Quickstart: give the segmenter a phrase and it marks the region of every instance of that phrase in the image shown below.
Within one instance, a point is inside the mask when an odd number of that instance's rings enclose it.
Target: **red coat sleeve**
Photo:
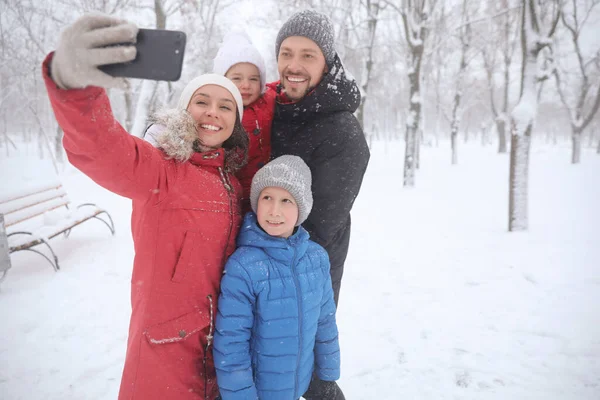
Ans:
[[[140,139],[129,134],[114,118],[108,96],[103,88],[89,86],[83,89],[63,90],[57,87],[49,75],[49,68],[53,53],[49,53],[45,60],[42,69],[47,92],[58,123],[64,131],[63,144],[70,162],[100,185],[113,192],[128,198],[144,200],[154,195],[157,201],[165,196],[169,178],[168,169],[174,164],[166,161],[161,151]]]

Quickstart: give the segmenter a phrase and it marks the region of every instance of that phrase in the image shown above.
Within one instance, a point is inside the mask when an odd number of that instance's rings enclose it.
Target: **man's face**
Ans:
[[[281,44],[278,56],[278,70],[282,86],[288,98],[293,101],[299,101],[316,86],[318,85],[327,69],[325,58],[321,50],[315,42],[303,36],[292,36],[285,39]]]

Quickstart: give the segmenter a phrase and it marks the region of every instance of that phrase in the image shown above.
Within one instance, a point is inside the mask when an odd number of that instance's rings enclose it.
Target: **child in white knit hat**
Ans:
[[[213,351],[221,399],[297,400],[308,390],[313,374],[333,387],[340,374],[340,354],[328,255],[324,248],[309,239],[309,234],[301,225],[307,218],[312,208],[311,171],[299,156],[284,155],[268,163],[256,173],[252,181],[251,196],[252,211],[246,215],[238,236],[237,249],[227,261],[221,283]],[[319,398],[325,400],[336,400],[336,392]]]
[[[242,184],[243,192],[242,207],[244,213],[250,210],[249,198],[252,179],[255,173],[269,161],[271,153],[270,137],[275,103],[275,91],[265,91],[266,79],[266,72],[264,60],[257,48],[253,45],[246,33],[241,31],[231,31],[225,37],[214,60],[213,72],[227,77],[237,86],[242,96],[244,108],[244,116],[242,124],[249,137],[248,163],[236,175]]]

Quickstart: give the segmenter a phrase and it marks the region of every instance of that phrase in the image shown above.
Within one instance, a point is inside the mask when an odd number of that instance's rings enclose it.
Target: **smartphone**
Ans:
[[[186,33],[179,31],[152,29],[139,29],[135,46],[137,50],[136,57],[133,61],[123,63],[109,64],[98,67],[100,70],[112,76],[154,80],[163,81],[176,81],[180,78],[182,68],[186,42]]]

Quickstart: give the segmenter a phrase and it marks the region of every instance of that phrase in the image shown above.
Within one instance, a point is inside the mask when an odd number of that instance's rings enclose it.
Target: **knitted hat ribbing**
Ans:
[[[285,39],[291,36],[302,36],[311,40],[317,44],[323,53],[328,67],[331,67],[335,58],[334,37],[334,28],[332,23],[327,16],[313,10],[304,10],[293,15],[284,23],[279,32],[276,39],[276,57],[278,58],[281,45]]]
[[[298,220],[294,226],[299,226],[304,222],[310,213],[313,203],[312,188],[311,190],[312,181],[310,169],[300,157],[291,155],[283,155],[269,162],[258,171],[253,178],[251,187],[250,199],[252,210],[257,213],[258,201],[261,192],[268,187],[275,187],[282,188],[288,191],[294,198],[298,207]]]
[[[186,110],[193,95],[197,89],[203,86],[211,84],[223,87],[231,93],[236,103],[240,120],[241,121],[243,117],[243,103],[241,95],[238,89],[233,82],[221,75],[215,74],[203,74],[193,79],[186,85],[181,94],[178,102],[177,109]]]

